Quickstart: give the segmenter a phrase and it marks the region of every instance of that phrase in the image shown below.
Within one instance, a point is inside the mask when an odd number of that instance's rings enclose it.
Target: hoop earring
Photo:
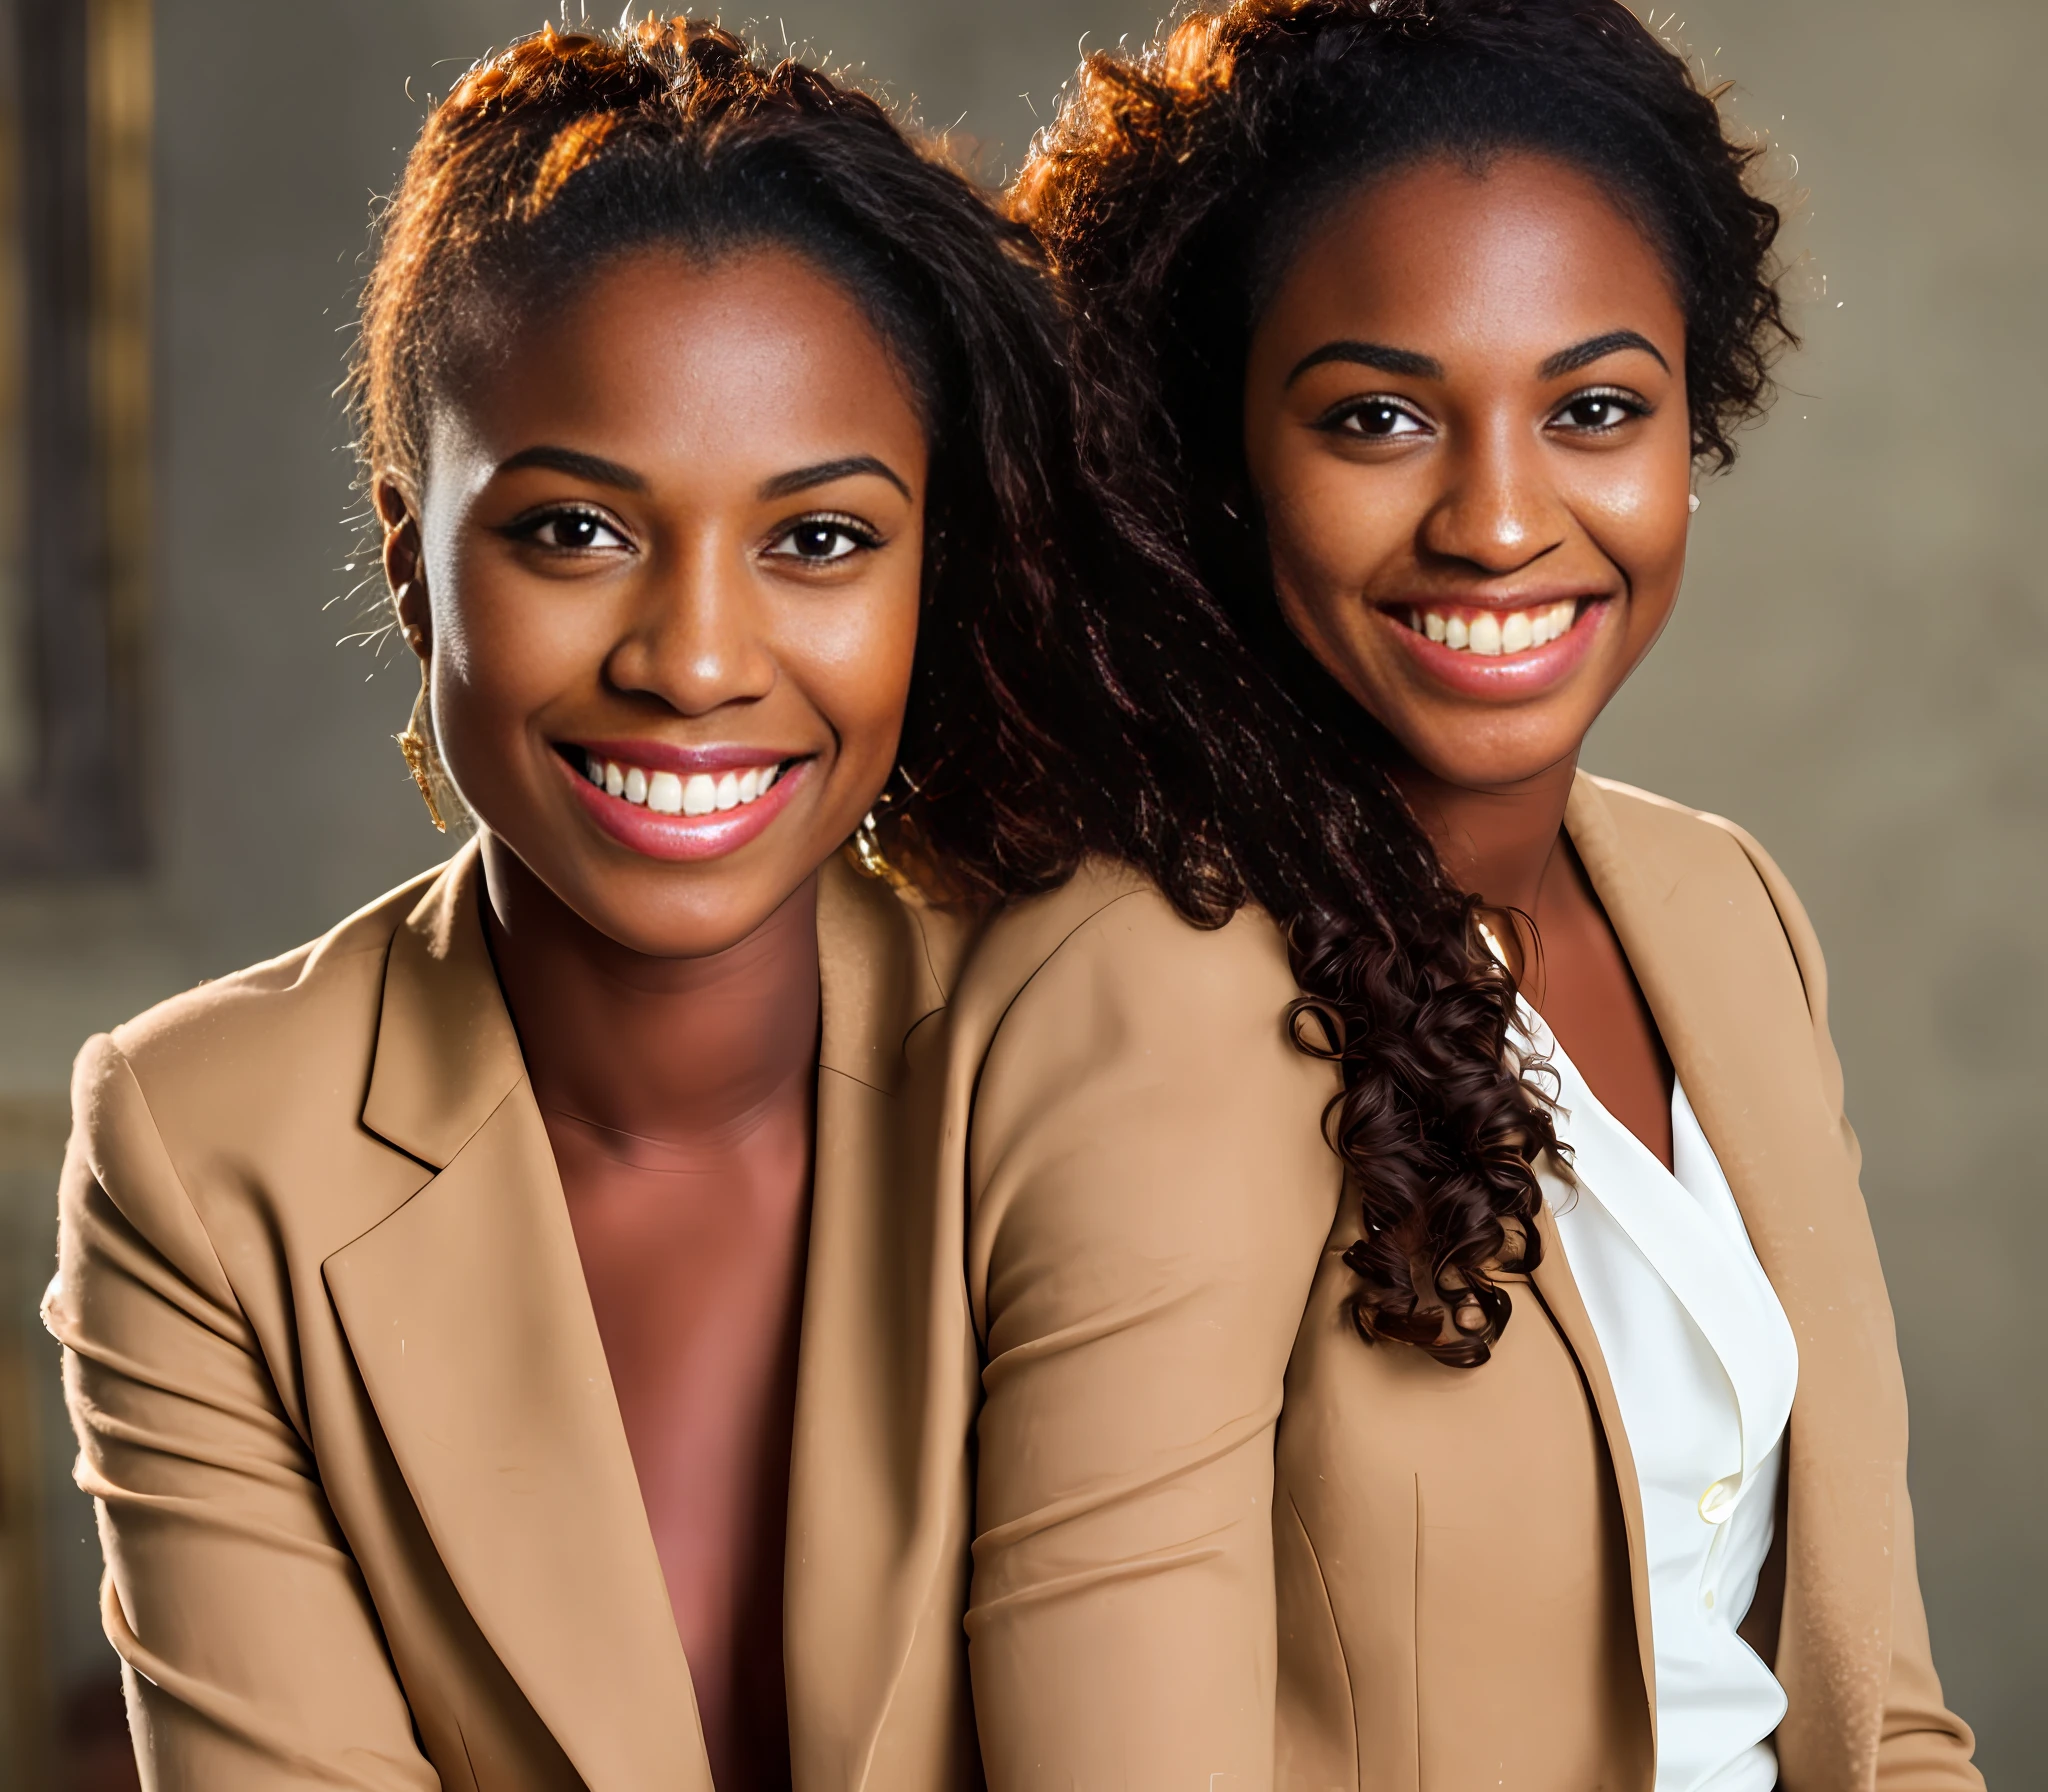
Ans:
[[[879,837],[879,826],[875,810],[870,809],[848,843],[848,850],[855,866],[863,875],[885,882],[894,890],[901,891],[910,887],[910,879],[887,859]],[[899,765],[891,780],[900,779],[914,795],[917,787]],[[877,807],[886,807],[894,800],[886,787],[877,800]]]
[[[866,876],[887,880],[892,870],[880,845],[875,814],[870,810],[851,838],[850,848],[856,867]]]
[[[400,749],[410,774],[420,793],[434,828],[445,835],[448,827],[435,794],[436,769],[430,737],[420,724],[428,717],[428,687],[424,669],[421,688],[405,731],[393,737]]]

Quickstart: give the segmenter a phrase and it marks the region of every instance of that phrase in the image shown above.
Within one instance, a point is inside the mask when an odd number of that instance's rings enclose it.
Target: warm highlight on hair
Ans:
[[[1452,888],[1387,772],[1400,750],[1283,626],[1242,456],[1241,385],[1251,330],[1290,258],[1333,202],[1392,169],[1441,156],[1479,167],[1514,149],[1556,156],[1590,172],[1655,242],[1671,270],[1688,325],[1687,373],[1695,452],[1715,463],[1732,457],[1732,430],[1764,406],[1771,358],[1789,339],[1769,261],[1778,215],[1745,181],[1756,151],[1729,138],[1715,101],[1617,0],[1240,0],[1187,18],[1139,50],[1090,55],[1015,185],[1012,210],[1032,223],[1072,293],[1083,458],[1098,495],[1148,571],[1096,625],[1117,644],[1128,703],[1150,717],[1149,757],[1163,767],[1174,825],[1134,831],[1126,848],[1191,917],[1215,920],[1246,901],[1262,905],[1286,927],[1300,991],[1297,1038],[1341,1063],[1344,1085],[1327,1125],[1362,1201],[1366,1233],[1346,1257],[1359,1280],[1353,1311],[1366,1337],[1408,1341],[1455,1365],[1483,1364],[1511,1309],[1495,1272],[1538,1262],[1536,1159],[1556,1144],[1547,1107],[1510,1056],[1516,985],[1479,940],[1475,900]]]

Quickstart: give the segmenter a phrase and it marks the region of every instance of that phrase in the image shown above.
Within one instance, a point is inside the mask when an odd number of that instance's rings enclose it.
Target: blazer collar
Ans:
[[[1627,957],[1800,1346],[1799,1381],[1788,1430],[1786,1588],[1775,1670],[1793,1704],[1781,1745],[1812,1746],[1815,1785],[1851,1787],[1874,1758],[1890,1649],[1892,1516],[1903,1400],[1884,1367],[1896,1360],[1891,1321],[1857,1180],[1815,1047],[1815,1020],[1825,992],[1807,989],[1772,893],[1736,838],[1649,798],[1614,794],[1581,773],[1569,801],[1565,826]],[[1785,1759],[1788,1777],[1809,1765]]]
[[[472,839],[434,878],[391,942],[370,1084],[362,1116],[367,1129],[434,1169],[445,1168],[525,1076],[523,1057],[492,966],[481,920],[482,869],[479,843]]]
[[[326,1281],[385,1435],[441,1559],[473,1618],[592,1792],[634,1792],[653,1785],[712,1792],[694,1699],[549,1142],[483,936],[480,852],[471,842],[430,885],[392,939],[364,1126],[439,1173],[380,1224],[325,1260]],[[944,1491],[947,1444],[933,1435],[916,1474],[901,1474],[895,1446],[931,1430],[928,1391],[950,1409],[957,1365],[932,1362],[923,1286],[878,1290],[874,1275],[903,1262],[920,1226],[890,1122],[906,1072],[905,1039],[944,1000],[926,937],[908,905],[834,858],[822,873],[818,918],[823,982],[820,1100],[787,1571],[791,1713],[800,1787],[861,1785],[924,1608],[946,1583]],[[862,1440],[834,1411],[874,1414],[878,1400],[893,1411],[891,1432]],[[949,1443],[956,1474],[964,1474],[965,1429]],[[845,1497],[865,1471],[872,1500]]]
[[[364,1125],[396,1147],[436,1169],[446,1166],[526,1074],[518,1040],[501,993],[481,924],[482,876],[480,846],[472,839],[432,881],[392,941]],[[896,1093],[906,1073],[905,1042],[920,1022],[945,1004],[941,973],[950,968],[948,945],[964,929],[865,878],[836,854],[820,871],[818,926],[822,980],[821,1065],[885,1093]]]

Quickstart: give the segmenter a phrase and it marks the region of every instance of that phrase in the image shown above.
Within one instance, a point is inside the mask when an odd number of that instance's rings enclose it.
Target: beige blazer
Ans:
[[[1654,1774],[1653,1655],[1638,1491],[1608,1372],[1555,1234],[1491,1365],[1467,1372],[1356,1335],[1343,1256],[1361,1221],[1319,1127],[1335,1074],[1289,1045],[1281,1017],[1295,990],[1278,930],[1254,913],[1199,933],[1129,874],[1100,869],[996,922],[954,992],[945,1121],[968,1223],[970,1299],[987,1358],[969,1630],[976,1706],[992,1792],[1220,1792],[1648,1790]],[[1747,1629],[1790,1699],[1777,1743],[1785,1792],[1930,1792],[1979,1787],[1968,1729],[1945,1709],[1930,1658],[1907,1505],[1905,1400],[1888,1297],[1862,1200],[1814,933],[1777,868],[1735,827],[1584,776],[1566,826],[1623,944],[1799,1341],[1780,1540]]]
[[[127,1665],[131,1720],[155,1786],[241,1792],[298,1787],[707,1792],[711,1784],[692,1694],[549,1145],[482,936],[474,848],[299,951],[173,1000],[84,1048],[75,1074],[75,1129],[63,1182],[60,1272],[47,1300],[106,1550],[105,1625]],[[799,1792],[941,1792],[972,1770],[962,1642],[974,1345],[961,1284],[959,1219],[934,1208],[902,1042],[937,1006],[945,928],[835,861],[824,876],[819,919],[824,985],[817,1161],[804,1309],[787,1564],[786,1652],[795,1780]]]

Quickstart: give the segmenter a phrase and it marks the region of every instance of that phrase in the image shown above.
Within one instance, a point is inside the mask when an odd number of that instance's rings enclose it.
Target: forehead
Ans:
[[[890,348],[853,296],[840,283],[795,251],[771,245],[738,249],[707,263],[663,247],[612,260],[516,322],[497,352],[438,401],[432,434],[437,450],[461,440],[496,459],[538,441],[571,443],[639,467],[680,458],[754,468],[788,466],[812,458],[819,441],[879,443],[913,467],[922,461],[923,431],[913,394]]]
[[[1263,333],[1366,336],[1441,356],[1460,346],[1523,344],[1543,338],[1545,355],[1567,339],[1624,325],[1682,336],[1682,308],[1664,256],[1635,218],[1595,179],[1567,163],[1536,155],[1511,153],[1474,168],[1448,159],[1430,160],[1377,178],[1333,203],[1305,235],[1260,324]]]

